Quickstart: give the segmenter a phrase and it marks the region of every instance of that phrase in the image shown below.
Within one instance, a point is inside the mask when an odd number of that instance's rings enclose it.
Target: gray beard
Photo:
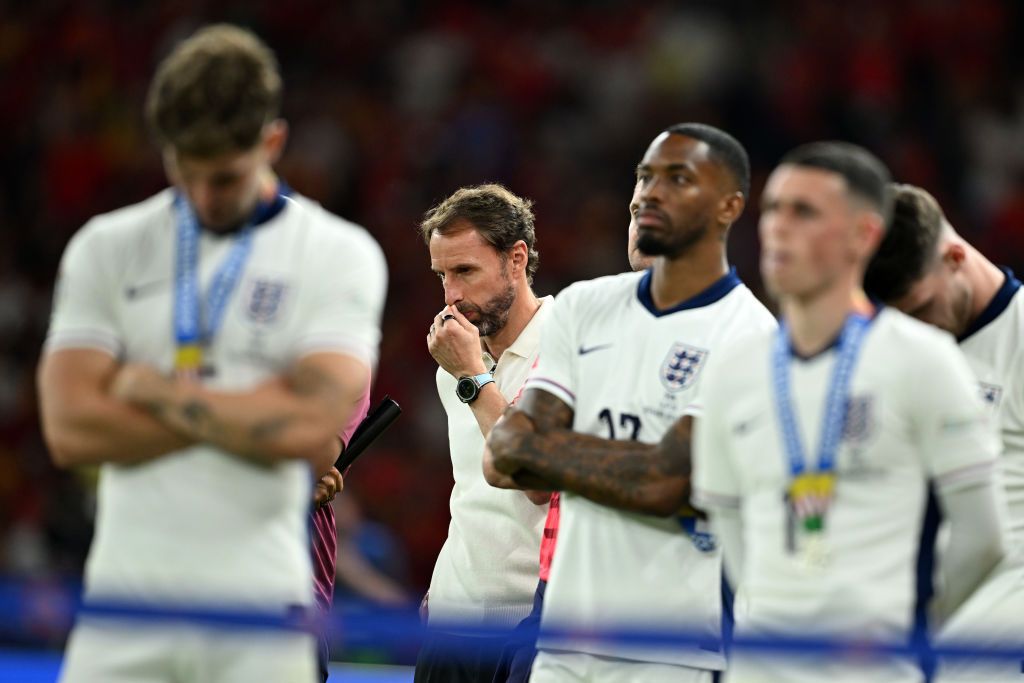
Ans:
[[[482,307],[470,304],[458,306],[458,310],[464,315],[471,310],[477,313],[477,320],[472,323],[478,330],[481,337],[487,337],[495,335],[503,329],[507,323],[511,307],[515,300],[516,295],[514,286],[506,280],[507,286],[505,290],[488,301]]]

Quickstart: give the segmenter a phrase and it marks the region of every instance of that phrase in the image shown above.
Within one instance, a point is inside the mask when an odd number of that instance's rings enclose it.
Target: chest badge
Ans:
[[[847,401],[843,429],[843,440],[853,445],[861,445],[870,439],[874,431],[874,417],[873,402],[871,396],[850,396]]]
[[[681,343],[675,343],[669,351],[661,366],[661,379],[664,386],[671,392],[677,392],[692,386],[695,382],[707,358],[709,351]]]
[[[247,316],[254,322],[262,324],[274,323],[282,309],[288,285],[279,281],[264,279],[257,279],[252,282],[246,308]]]

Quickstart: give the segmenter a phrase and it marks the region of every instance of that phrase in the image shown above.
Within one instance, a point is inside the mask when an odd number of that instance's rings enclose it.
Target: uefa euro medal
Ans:
[[[831,553],[826,541],[825,520],[836,490],[836,463],[844,433],[849,406],[850,389],[858,354],[870,322],[870,316],[855,312],[848,314],[837,344],[838,350],[827,392],[816,463],[809,461],[801,437],[793,402],[790,382],[791,342],[788,325],[784,320],[780,326],[772,354],[772,376],[781,437],[791,479],[786,494],[788,504],[787,547],[807,570],[819,571],[831,563]],[[808,470],[816,464],[815,472]]]
[[[803,540],[803,545],[800,557],[800,562],[805,571],[809,573],[816,573],[827,569],[831,561],[831,552],[824,538],[824,531],[808,534]]]
[[[830,472],[803,473],[795,478],[791,484],[789,493],[796,519],[797,534],[797,548],[800,564],[808,572],[819,572],[830,564],[831,554],[825,535],[825,519],[835,488],[835,475]]]

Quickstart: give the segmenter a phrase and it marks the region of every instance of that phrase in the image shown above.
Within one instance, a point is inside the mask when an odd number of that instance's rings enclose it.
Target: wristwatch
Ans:
[[[459,399],[464,403],[469,404],[477,399],[483,386],[487,384],[495,381],[490,371],[474,376],[463,376],[457,379],[456,393]]]

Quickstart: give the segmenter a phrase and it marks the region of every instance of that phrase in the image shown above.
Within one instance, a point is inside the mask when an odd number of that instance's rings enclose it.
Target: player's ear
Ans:
[[[512,275],[517,276],[521,273],[525,272],[528,260],[528,248],[524,240],[519,240],[511,247],[510,254],[510,260],[512,268]]]
[[[885,232],[884,218],[877,211],[862,211],[856,225],[855,238],[861,252],[868,257],[875,252],[883,239]]]
[[[962,244],[954,242],[948,242],[943,248],[941,256],[943,262],[949,267],[952,272],[956,272],[963,266],[966,256],[966,251]]]
[[[280,158],[284,149],[288,134],[288,126],[286,121],[282,119],[276,119],[265,125],[261,142],[267,154],[268,160],[271,165],[275,164]]]
[[[162,149],[162,160],[165,172],[172,185],[181,186],[181,176],[177,160],[177,154],[173,147],[167,146]]]
[[[719,204],[719,210],[718,221],[721,225],[728,226],[735,222],[741,215],[745,207],[745,199],[741,192],[737,191],[728,195],[721,200]]]

